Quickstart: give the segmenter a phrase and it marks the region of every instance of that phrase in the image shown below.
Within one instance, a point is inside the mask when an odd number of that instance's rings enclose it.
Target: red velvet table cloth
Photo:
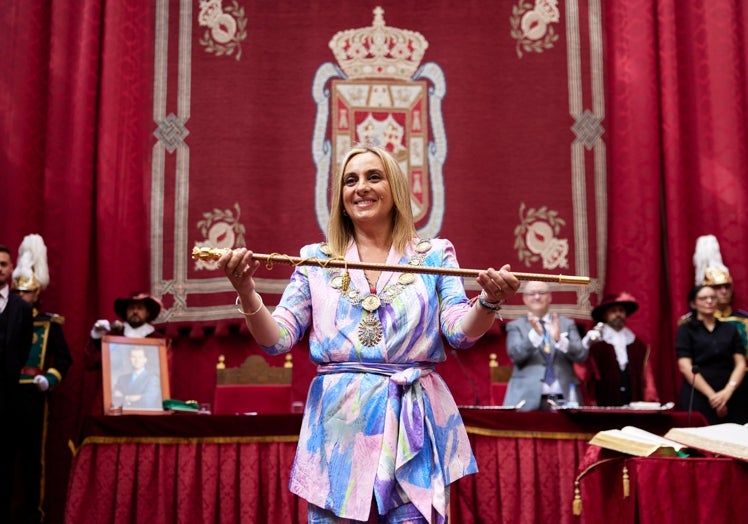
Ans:
[[[580,491],[582,502],[579,523],[616,523],[667,524],[744,522],[748,513],[748,463],[728,458],[711,458],[635,457],[620,456],[606,458],[586,472],[580,479]],[[624,467],[628,477],[628,489],[624,489]]]
[[[71,471],[66,510],[66,523],[196,522],[306,523],[306,503],[288,492],[288,482],[302,415],[268,415],[248,416],[179,414],[159,416],[132,415],[89,417]],[[480,471],[452,485],[451,522],[465,524],[472,523],[571,522],[575,477],[591,436],[599,430],[633,424],[660,434],[673,426],[685,426],[686,413],[626,414],[519,412],[474,408],[460,409],[469,433]]]
[[[480,473],[462,479],[452,486],[450,509],[453,522],[462,524],[523,523],[570,523],[579,520],[573,515],[574,483],[580,465],[589,446],[587,442],[598,431],[632,425],[661,435],[672,427],[681,427],[687,424],[687,414],[679,412],[650,412],[646,413],[613,411],[566,413],[493,411],[489,409],[462,409],[461,414],[469,432]],[[692,416],[691,425],[701,426],[705,423],[702,416]]]
[[[306,502],[290,494],[287,487],[302,415],[224,416],[176,414],[160,416],[111,416],[91,417],[87,420],[82,443],[73,462],[67,500],[65,521],[72,524],[97,523],[234,522],[259,523],[306,522]]]

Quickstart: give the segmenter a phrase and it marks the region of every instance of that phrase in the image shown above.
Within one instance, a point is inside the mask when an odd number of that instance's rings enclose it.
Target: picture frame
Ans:
[[[163,400],[170,398],[166,338],[135,338],[120,336],[104,336],[102,340],[102,366],[104,411],[109,415],[132,414],[164,414]]]

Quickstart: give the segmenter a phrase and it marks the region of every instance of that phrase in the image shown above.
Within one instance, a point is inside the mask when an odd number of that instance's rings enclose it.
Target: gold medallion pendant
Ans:
[[[355,287],[349,291],[350,277],[346,268],[342,273],[338,270],[331,272],[330,281],[330,286],[340,292],[342,297],[355,306],[359,306],[365,311],[357,327],[357,331],[360,343],[365,346],[372,347],[380,343],[383,337],[383,327],[377,313],[382,304],[390,304],[408,286],[416,281],[416,276],[409,272],[400,273],[395,282],[386,286],[379,295],[371,293],[363,297],[361,292]],[[426,258],[426,254],[431,248],[431,242],[427,240],[420,240],[415,247],[416,254],[408,260],[408,265],[415,266],[421,266]],[[328,256],[329,247],[323,245],[322,252]]]
[[[374,346],[382,340],[383,333],[381,323],[376,312],[382,303],[380,297],[374,294],[368,294],[361,302],[361,306],[367,313],[363,315],[358,327],[359,339],[363,345],[370,346]]]
[[[358,334],[360,342],[364,345],[371,347],[377,345],[381,340],[383,336],[382,326],[376,314],[372,312],[367,312],[362,318],[358,325]]]

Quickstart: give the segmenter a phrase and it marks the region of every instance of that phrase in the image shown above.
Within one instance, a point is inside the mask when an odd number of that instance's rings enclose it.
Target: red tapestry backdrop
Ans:
[[[592,286],[554,285],[557,310],[585,319],[589,312],[589,295],[602,288],[601,268],[605,268],[606,176],[601,140],[604,99],[601,72],[601,25],[590,23],[586,3],[567,4],[563,17],[553,1],[537,5],[468,4],[460,8],[411,9],[399,3],[373,8],[357,4],[337,5],[332,20],[327,10],[287,9],[283,4],[195,3],[174,1],[156,13],[157,25],[169,30],[157,32],[155,52],[154,113],[156,124],[151,193],[151,285],[167,306],[161,319],[172,324],[237,320],[230,284],[211,262],[189,260],[192,248],[248,246],[257,252],[296,255],[303,244],[322,240],[328,219],[327,195],[331,173],[352,143],[375,143],[391,150],[409,176],[420,234],[424,237],[446,236],[456,244],[462,267],[482,268],[510,263],[519,271],[591,276]],[[291,270],[280,267],[260,274],[262,293],[279,293]],[[520,303],[506,308],[508,317],[518,312]]]

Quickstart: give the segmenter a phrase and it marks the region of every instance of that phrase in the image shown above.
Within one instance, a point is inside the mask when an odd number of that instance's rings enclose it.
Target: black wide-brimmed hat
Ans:
[[[630,294],[625,292],[615,295],[608,295],[604,297],[600,304],[593,309],[591,315],[596,322],[605,322],[603,317],[605,310],[614,305],[619,305],[623,306],[628,316],[629,316],[638,310],[639,305],[635,298]]]
[[[142,302],[145,306],[148,312],[148,317],[146,321],[150,322],[157,318],[163,306],[161,301],[152,296],[145,293],[134,293],[128,297],[117,298],[114,303],[114,308],[115,312],[121,319],[126,321],[127,311],[128,307],[133,303],[138,302]]]

